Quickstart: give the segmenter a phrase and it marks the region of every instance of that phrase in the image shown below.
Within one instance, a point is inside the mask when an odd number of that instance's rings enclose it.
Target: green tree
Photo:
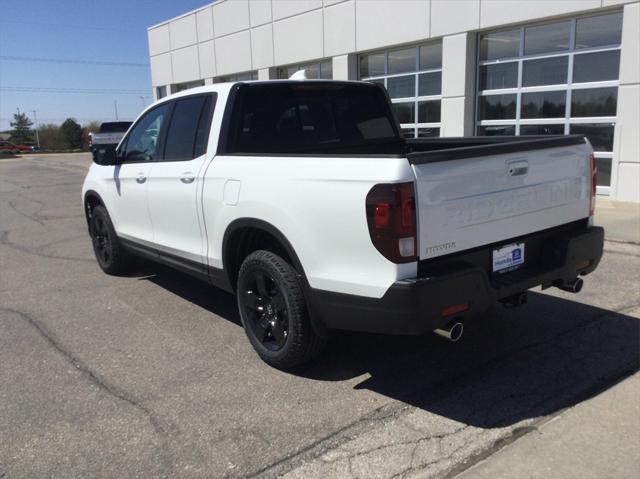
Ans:
[[[40,143],[42,150],[49,151],[64,150],[66,147],[66,142],[58,125],[52,124],[43,124],[38,129]]]
[[[14,121],[10,122],[10,126],[13,128],[11,132],[13,142],[19,145],[21,145],[27,142],[33,141],[33,130],[30,128],[33,126],[33,122],[23,113],[17,113],[13,115]]]
[[[66,148],[74,150],[75,149],[81,149],[83,145],[83,133],[82,128],[73,118],[69,118],[64,121],[60,127],[61,132],[66,144]]]

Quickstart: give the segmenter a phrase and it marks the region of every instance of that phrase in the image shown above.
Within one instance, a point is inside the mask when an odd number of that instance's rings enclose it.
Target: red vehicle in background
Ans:
[[[8,151],[23,152],[33,151],[33,147],[24,145],[16,145],[10,142],[6,141],[0,141],[0,150]]]

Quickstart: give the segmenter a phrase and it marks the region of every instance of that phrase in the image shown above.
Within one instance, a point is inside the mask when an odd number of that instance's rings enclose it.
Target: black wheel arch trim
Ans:
[[[261,230],[271,235],[276,238],[284,248],[293,263],[295,269],[304,279],[305,285],[307,282],[303,267],[295,250],[284,234],[277,228],[270,223],[256,218],[245,217],[247,218],[239,218],[233,221],[228,225],[223,237],[222,249],[223,261],[223,267],[227,273],[230,283],[231,281],[230,271],[225,266],[228,253],[229,243],[229,239],[233,233],[242,228],[251,228]]]
[[[308,306],[308,312],[312,326],[317,334],[322,337],[326,337],[327,333],[327,329],[324,323],[315,315],[311,306],[310,297],[311,286],[308,281],[302,264],[293,246],[284,234],[276,227],[270,223],[256,218],[247,217],[236,219],[230,223],[224,233],[222,246],[223,266],[227,281],[231,285],[235,292],[235,284],[233,284],[231,271],[225,266],[229,245],[229,239],[234,232],[242,228],[252,228],[261,230],[271,235],[283,246],[302,282],[305,299]]]
[[[98,204],[106,208],[105,202],[104,202],[99,193],[94,190],[89,189],[85,193],[83,199],[83,207],[88,228],[91,219],[90,212],[88,208],[88,203],[90,198],[94,198],[97,200]]]

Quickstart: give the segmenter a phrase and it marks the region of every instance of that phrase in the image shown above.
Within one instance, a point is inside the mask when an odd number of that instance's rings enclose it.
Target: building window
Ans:
[[[302,64],[277,68],[278,79],[289,79],[296,71],[305,70],[307,79],[332,79],[333,77],[331,60],[315,63]]]
[[[197,81],[189,82],[177,84],[172,85],[172,93],[176,93],[179,92],[204,85],[204,80],[201,80]]]
[[[258,71],[252,71],[225,76],[218,78],[218,82],[230,82],[245,81],[249,81],[258,80]]]
[[[526,26],[503,31],[480,34],[478,55],[477,135],[530,135],[585,134],[593,146],[599,169],[598,182],[600,193],[609,193],[614,127],[615,126],[622,22],[622,12],[575,18],[539,25]]]
[[[442,59],[442,42],[436,42],[417,46],[361,55],[359,59],[359,79],[384,85],[390,95],[393,110],[404,136],[411,138],[440,136],[441,119]]]
[[[167,96],[167,87],[165,86],[159,86],[161,87],[156,87],[156,100],[158,100]]]

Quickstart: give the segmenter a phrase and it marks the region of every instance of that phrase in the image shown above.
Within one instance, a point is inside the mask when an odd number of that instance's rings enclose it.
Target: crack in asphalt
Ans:
[[[322,456],[331,451],[339,452],[340,447],[370,431],[397,420],[406,428],[422,434],[426,432],[410,426],[403,418],[410,413],[422,409],[416,406],[406,405],[401,397],[396,402],[385,405],[364,416],[353,423],[319,440],[294,454],[285,457],[246,476],[247,477],[274,477],[286,474],[318,458],[325,463],[332,463],[347,459],[349,473],[354,479],[352,460],[379,450],[394,447],[435,440],[439,442],[462,432],[471,426],[466,425],[439,435],[431,435],[404,443],[399,442],[378,446],[369,450],[343,455],[331,461],[324,460]],[[547,339],[526,345],[510,352],[505,356],[493,359],[456,377],[429,387],[440,392],[433,398],[436,402],[439,396],[446,396],[449,390],[456,388],[482,371],[496,370],[511,363],[513,358],[546,344],[559,343],[577,330],[599,323],[612,315],[626,313],[640,307],[640,302],[635,301],[593,316],[590,320],[563,331]],[[526,424],[509,431],[501,437],[494,441],[490,447],[476,451],[459,464],[455,465],[437,476],[445,478],[452,478],[482,460],[529,433],[537,430],[540,425],[562,414],[568,407],[531,420]],[[598,378],[592,385],[572,395],[568,401],[579,401],[584,400],[638,370],[637,360],[622,367],[606,376]],[[400,472],[398,477],[403,477],[410,473],[423,470],[430,466],[450,459],[453,455],[467,445],[469,441],[464,441],[463,445],[431,462],[410,467]],[[527,407],[527,411],[535,411],[550,400],[550,396],[544,396]],[[421,395],[425,391],[419,390],[407,394],[405,400]],[[509,422],[511,415],[500,419],[500,423]],[[560,391],[568,391],[571,387],[567,386]],[[516,417],[522,414],[515,412],[511,416]],[[412,454],[412,462],[416,450]],[[580,361],[580,357],[573,360]],[[518,396],[528,395],[524,393]]]
[[[156,434],[160,439],[163,452],[161,456],[163,465],[168,477],[172,475],[175,462],[169,444],[169,428],[176,429],[174,425],[163,425],[163,422],[157,414],[126,390],[110,382],[91,369],[86,363],[63,346],[53,333],[40,321],[25,312],[10,308],[1,307],[0,310],[18,316],[27,323],[56,351],[79,372],[90,383],[109,395],[128,404],[145,415]]]
[[[10,231],[4,231],[0,233],[0,245],[3,245],[25,253],[45,258],[73,261],[95,263],[95,259],[91,258],[85,258],[65,256],[46,253],[39,250],[51,244],[35,247],[31,247],[23,245],[10,241],[9,238]]]
[[[424,430],[409,426],[406,417],[411,413],[422,408],[402,403],[403,398],[397,398],[392,401],[295,453],[291,454],[268,465],[248,477],[287,473],[310,460],[318,459],[330,463],[346,460],[352,477],[358,477],[354,474],[352,461],[367,455],[393,447],[412,446],[409,466],[393,476],[402,478],[413,472],[419,472],[444,461],[451,461],[453,456],[462,449],[467,448],[478,434],[471,433],[458,447],[444,454],[443,441],[465,433],[471,426],[465,424],[448,432],[419,438],[412,441],[387,444],[365,451],[351,451],[352,455],[345,454],[334,460],[326,460],[321,456],[330,451],[337,451],[351,440],[396,421],[419,434],[429,434]],[[39,321],[25,313],[0,307],[0,311],[13,312],[29,323],[92,384],[114,397],[129,404],[144,414],[162,441],[167,453],[161,456],[168,475],[176,465],[168,445],[169,427],[165,427],[153,411],[123,389],[110,383],[93,371],[82,361],[64,348],[50,331]],[[454,377],[428,387],[439,390],[434,394],[429,393],[430,400],[436,402],[443,400],[466,381],[476,379],[481,372],[490,372],[510,363],[517,356],[542,345],[551,344],[571,335],[579,328],[592,325],[614,313],[622,313],[637,308],[640,303],[633,303],[619,308],[614,311],[605,311],[592,317],[578,326],[562,331],[550,338],[505,352],[504,356],[492,359]],[[527,434],[537,430],[537,426],[563,413],[567,407],[554,413],[542,416],[531,423],[508,431],[489,446],[473,452],[462,463],[450,465],[448,471],[443,471],[444,477],[453,477]],[[9,240],[9,231],[0,232],[0,243],[32,255],[63,260],[95,262],[93,259],[68,257],[48,254],[40,251],[51,244],[34,247],[20,245]],[[417,451],[430,441],[434,441],[439,453],[436,459],[423,463],[416,459]],[[19,214],[43,226],[48,217],[38,215],[42,207],[31,217],[20,211],[10,202],[9,206]],[[598,378],[592,388],[602,389],[610,384],[610,380],[621,374],[619,369],[604,378]],[[470,410],[469,416],[485,413],[485,423],[490,423],[490,411],[482,406]],[[531,404],[527,409],[534,410],[548,400],[547,396]],[[606,253],[637,257],[638,255],[605,248]],[[405,394],[405,399],[425,394],[424,388]],[[76,170],[80,167],[60,164],[63,169]],[[49,160],[39,158],[33,162],[52,164]],[[580,362],[581,358],[572,354],[569,361]],[[222,436],[221,441],[234,439],[233,435]],[[267,443],[266,438],[254,433],[260,441]],[[25,190],[32,187],[13,184]],[[573,394],[578,397],[585,395],[584,391]],[[34,187],[44,187],[50,185],[34,185]],[[6,475],[0,471],[0,479]],[[568,385],[564,390],[572,390]],[[562,344],[555,344],[560,349]]]
[[[9,206],[13,211],[22,216],[34,222],[35,222],[41,226],[45,226],[45,222],[38,218],[38,214],[44,207],[44,203],[40,202],[36,200],[31,200],[35,202],[40,203],[40,207],[37,211],[32,214],[25,213],[19,209],[13,201],[9,201],[7,202]]]
[[[628,244],[638,246],[640,246],[640,242],[638,242],[631,240],[623,240],[607,238],[606,237],[605,241],[608,242],[620,244]]]
[[[640,255],[627,252],[613,250],[605,248],[604,248],[603,252],[610,254],[615,254],[624,256],[639,257],[640,257]]]
[[[45,158],[28,158],[27,161],[31,161],[41,165],[45,165],[47,167],[52,167],[52,169],[59,168],[57,169],[68,170],[76,172],[79,170],[85,173],[88,171],[88,167],[84,165],[69,163],[65,163],[51,159],[50,156],[47,160],[46,156]]]

